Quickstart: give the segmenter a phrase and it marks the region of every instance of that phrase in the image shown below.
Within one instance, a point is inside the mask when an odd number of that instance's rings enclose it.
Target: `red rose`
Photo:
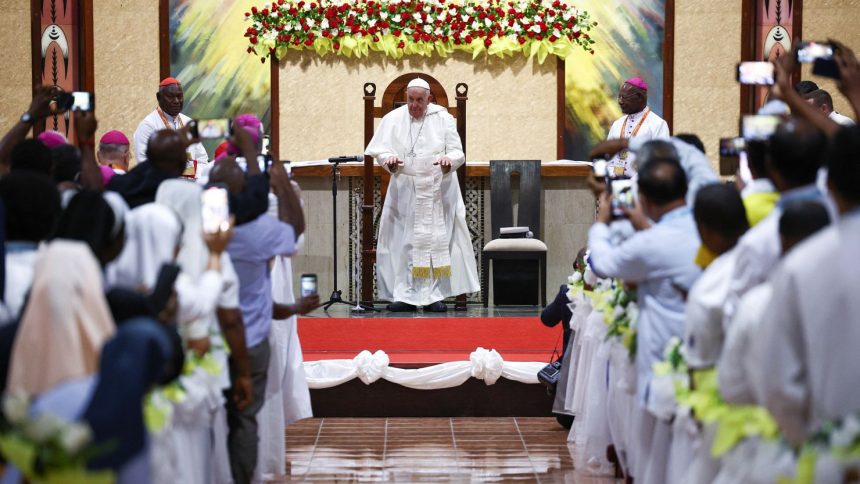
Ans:
[[[263,16],[267,16],[269,14],[269,10],[265,8],[264,8],[261,13]]]
[[[479,13],[478,18],[482,20],[486,18],[487,18],[487,14],[483,11]]]
[[[515,21],[514,19],[509,19],[507,23],[508,23],[508,26],[512,27],[514,25]]]
[[[313,45],[313,40],[309,39],[308,39],[304,41],[304,45],[309,47]]]
[[[330,34],[329,32],[324,30],[321,35],[325,38],[327,38],[331,35]]]
[[[420,39],[420,33],[416,32],[412,34],[413,40],[413,41],[418,42]]]
[[[396,9],[394,5],[389,5],[388,8],[389,12],[394,13],[396,12]]]
[[[470,35],[466,35],[464,40],[465,40],[466,43],[471,43],[473,39],[474,38]]]
[[[379,42],[379,40],[380,40],[378,36],[374,35],[372,38],[373,41],[375,42]]]
[[[354,34],[358,33],[360,30],[360,26],[358,25],[353,25],[351,28],[351,33]]]
[[[579,38],[581,36],[581,32],[577,31],[578,32],[574,32],[573,35],[574,38]]]
[[[255,52],[253,48],[249,46],[246,50],[247,53],[253,53]]]
[[[405,43],[402,41],[400,41],[397,46],[397,47],[402,49],[403,48],[405,47]]]
[[[522,19],[524,16],[525,15],[521,12],[517,12],[516,14],[516,18],[518,19]]]
[[[569,29],[573,28],[573,24],[572,22],[568,22],[566,26]]]
[[[548,40],[551,42],[554,42],[559,39],[553,35],[551,35]]]
[[[528,30],[527,35],[529,38],[533,38],[535,37],[535,33],[531,31],[529,31]]]
[[[250,40],[251,44],[255,44],[256,45],[258,41],[257,37],[252,37],[248,40]]]
[[[343,31],[338,31],[337,35],[339,36],[337,37],[341,37],[345,36],[345,32]]]
[[[253,14],[257,14],[258,12],[257,8],[254,5],[251,10]]]
[[[334,42],[333,44],[333,48],[336,50],[337,50],[341,47],[340,46],[339,42]]]
[[[526,39],[524,37],[520,36],[519,38],[518,36],[518,41],[520,44],[524,44],[526,41]]]
[[[302,27],[305,32],[306,32],[310,30],[310,26],[306,24],[305,23]]]
[[[277,4],[279,5],[283,5],[284,4],[284,0],[277,0]]]
[[[298,12],[296,8],[294,7],[290,7],[289,10],[289,14],[292,16],[296,16]]]
[[[251,13],[249,12],[245,12],[245,17],[250,17]]]
[[[397,37],[399,37],[401,35],[401,31],[399,30],[394,30],[393,35]]]
[[[540,40],[544,39],[543,38],[541,34],[537,34],[536,37],[536,39],[540,41]]]
[[[310,7],[312,10],[316,8],[317,7],[316,3],[312,3],[311,2]]]
[[[457,45],[461,45],[461,40],[459,38],[455,38],[454,40],[454,44]]]
[[[430,35],[425,33],[425,34],[422,35],[422,40],[425,42],[429,42],[430,40]]]
[[[488,38],[484,40],[484,43],[485,47],[489,47],[492,43],[491,39],[489,38]]]

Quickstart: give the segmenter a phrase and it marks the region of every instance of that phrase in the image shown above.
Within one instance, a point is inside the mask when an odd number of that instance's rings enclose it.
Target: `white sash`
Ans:
[[[414,278],[436,278],[451,277],[451,261],[448,244],[450,239],[444,217],[441,186],[443,174],[439,166],[434,164],[438,157],[434,156],[424,156],[406,160],[399,174],[413,177],[415,193],[412,246],[412,274]]]

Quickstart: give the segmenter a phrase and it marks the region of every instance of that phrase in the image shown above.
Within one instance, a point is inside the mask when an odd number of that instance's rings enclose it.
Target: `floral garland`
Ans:
[[[635,301],[636,297],[635,291],[626,290],[622,281],[617,280],[611,293],[607,296],[603,312],[605,321],[608,327],[607,338],[619,337],[622,343],[628,350],[631,361],[635,358],[637,349],[636,338],[636,325],[638,320],[639,310],[638,305]]]
[[[796,477],[785,481],[799,484],[811,484],[815,482],[854,482],[860,473],[860,414],[851,414],[842,419],[824,423],[807,441],[802,447],[798,460]]]
[[[523,0],[512,2],[468,0],[461,4],[447,3],[443,0],[422,0],[362,1],[339,3],[329,0],[288,2],[278,0],[263,8],[254,7],[244,15],[251,23],[244,35],[250,42],[247,52],[262,56],[261,63],[268,54],[282,60],[290,50],[314,50],[320,57],[331,53],[348,57],[365,57],[371,52],[379,52],[396,59],[411,55],[446,57],[456,51],[470,52],[474,59],[483,54],[502,58],[519,53],[529,58],[536,57],[541,65],[550,53],[564,59],[571,55],[577,46],[592,54],[594,41],[587,32],[597,25],[586,12],[556,0],[550,6]]]
[[[15,465],[29,481],[45,483],[84,482],[99,484],[114,482],[115,477],[112,471],[91,472],[86,470],[87,462],[103,452],[105,448],[92,445],[92,432],[89,426],[83,423],[66,421],[49,413],[43,413],[37,416],[30,416],[31,401],[27,395],[14,393],[4,395],[2,418],[0,418],[0,452],[7,461]]]

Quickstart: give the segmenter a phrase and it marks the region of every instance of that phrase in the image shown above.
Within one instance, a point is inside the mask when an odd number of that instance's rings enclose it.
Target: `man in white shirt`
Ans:
[[[792,118],[779,125],[770,139],[766,164],[767,175],[780,193],[780,199],[771,213],[742,237],[736,248],[737,258],[724,308],[725,326],[728,330],[740,297],[748,290],[766,280],[777,263],[781,252],[778,230],[778,222],[784,206],[795,200],[812,200],[824,202],[825,195],[815,185],[818,172],[826,146],[826,140],[823,134],[803,119]]]
[[[465,218],[465,207],[457,180],[456,169],[466,161],[453,117],[442,107],[430,102],[430,85],[424,80],[416,77],[407,86],[407,103],[385,115],[366,149],[365,154],[376,158],[377,163],[392,174],[379,225],[376,260],[378,286],[381,299],[393,301],[387,309],[397,312],[415,311],[417,306],[424,306],[425,311],[444,312],[447,308],[442,299],[480,290],[475,259]]]
[[[843,126],[850,126],[856,123],[850,118],[839,113],[834,110],[833,105],[832,97],[829,92],[823,89],[818,89],[804,95],[803,98],[822,112],[835,122]]]
[[[147,147],[150,137],[157,131],[167,129],[178,130],[187,126],[192,119],[181,113],[184,103],[183,91],[180,83],[176,78],[169,77],[161,81],[156,97],[158,104],[155,110],[146,116],[139,125],[134,134],[134,154],[139,163],[147,162]],[[208,154],[202,144],[195,143],[188,146],[187,151],[187,164],[182,176],[196,179],[198,174],[209,162]]]
[[[609,131],[607,139],[639,139],[643,140],[664,139],[671,137],[667,123],[647,106],[647,95],[648,85],[641,77],[635,77],[628,80],[621,86],[618,96],[618,102],[624,116],[615,121]],[[609,160],[609,165],[615,175],[625,174],[632,175],[633,169],[629,162],[629,154],[627,150],[623,150]]]
[[[860,353],[855,349],[860,337],[860,300],[856,293],[860,283],[860,272],[854,255],[860,244],[860,129],[848,128],[837,133],[828,160],[828,184],[841,216],[840,220],[793,249],[784,261],[779,272],[772,277],[773,297],[753,344],[753,353],[761,357],[755,381],[760,382],[764,405],[774,417],[788,441],[796,446],[826,421],[856,414],[860,406],[860,390],[857,385],[856,369],[860,366]]]

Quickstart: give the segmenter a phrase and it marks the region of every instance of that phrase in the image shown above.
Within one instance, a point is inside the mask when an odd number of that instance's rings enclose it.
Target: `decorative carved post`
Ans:
[[[455,88],[457,111],[457,130],[461,140],[464,154],[467,152],[466,142],[466,104],[468,92],[468,85],[464,83],[458,83]],[[466,200],[465,182],[466,176],[466,162],[464,161],[463,165],[457,170],[458,180],[462,198]],[[455,310],[462,311],[467,309],[466,302],[466,294],[461,294],[456,297],[455,306]]]
[[[369,306],[373,306],[373,264],[375,264],[375,251],[373,227],[374,215],[374,178],[373,174],[374,168],[374,161],[372,156],[365,156],[363,178],[363,197],[361,215],[361,237],[362,243],[361,266],[361,287],[360,302]],[[364,83],[364,146],[370,144],[374,131],[374,118],[373,114],[376,95],[376,87],[374,83]]]

